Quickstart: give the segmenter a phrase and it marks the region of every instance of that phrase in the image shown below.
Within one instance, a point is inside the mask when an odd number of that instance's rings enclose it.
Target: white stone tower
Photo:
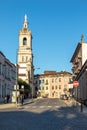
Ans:
[[[23,27],[20,31],[19,36],[19,40],[18,55],[18,67],[19,65],[18,74],[18,78],[19,78],[25,81],[30,84],[30,87],[33,87],[33,79],[34,75],[33,70],[34,72],[33,64],[33,60],[32,45],[32,34],[30,30],[28,28],[28,24],[27,15],[25,15],[24,20]]]

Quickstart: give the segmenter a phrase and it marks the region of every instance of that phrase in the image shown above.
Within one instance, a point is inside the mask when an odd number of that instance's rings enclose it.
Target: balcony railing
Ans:
[[[72,67],[72,70],[74,70],[75,66],[74,64]]]
[[[78,59],[81,59],[83,57],[80,55],[78,55]]]
[[[81,67],[78,67],[79,72],[81,69]]]
[[[75,73],[76,76],[78,73],[78,71],[73,72]]]
[[[78,64],[78,60],[77,61],[76,59],[75,64]]]

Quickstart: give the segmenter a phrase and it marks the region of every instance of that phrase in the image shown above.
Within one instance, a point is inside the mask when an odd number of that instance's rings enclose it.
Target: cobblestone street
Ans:
[[[60,101],[54,100],[43,99],[43,103],[42,104],[42,100],[36,101],[34,103],[28,104],[18,108],[9,108],[5,110],[0,110],[0,130],[87,130],[87,113],[86,115],[80,112],[75,111],[73,110],[69,107],[64,104]]]

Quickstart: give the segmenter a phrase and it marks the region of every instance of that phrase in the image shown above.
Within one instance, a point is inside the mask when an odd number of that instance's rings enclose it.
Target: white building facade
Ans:
[[[10,96],[10,99],[12,97],[12,93],[14,89],[14,85],[16,84],[16,66],[9,61],[1,51],[0,54],[0,101],[3,101],[5,96],[8,95]]]
[[[74,95],[76,99],[85,101],[86,99],[87,101],[87,43],[84,42],[84,37],[82,34],[81,42],[79,43],[78,44],[73,55],[71,59],[72,64],[73,64],[72,68],[73,74],[73,80],[77,80],[79,82],[79,86],[75,88],[74,89]]]

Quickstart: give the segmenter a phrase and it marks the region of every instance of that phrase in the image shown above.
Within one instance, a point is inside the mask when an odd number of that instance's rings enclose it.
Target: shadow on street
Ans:
[[[0,130],[86,130],[87,128],[87,116],[84,115],[80,113],[76,112],[75,112],[71,109],[68,107],[61,107],[55,110],[52,109],[41,112],[31,112],[28,110],[24,110],[23,108],[15,110],[14,112],[14,110],[8,111],[0,111]]]

